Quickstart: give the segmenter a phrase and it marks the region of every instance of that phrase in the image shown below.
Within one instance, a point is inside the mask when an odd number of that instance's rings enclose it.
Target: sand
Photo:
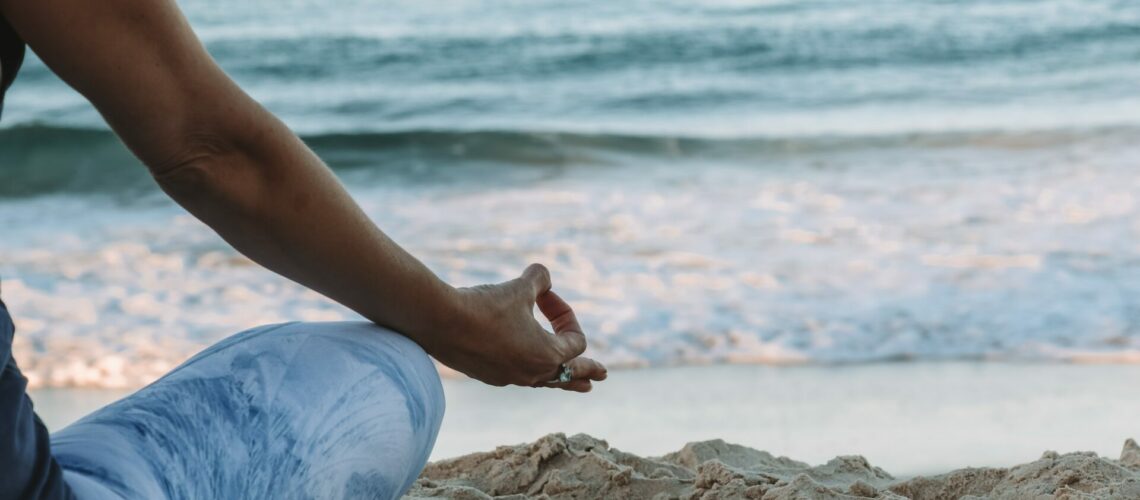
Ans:
[[[1140,446],[1132,439],[1127,440],[1118,461],[1087,452],[1060,454],[1048,450],[1037,460],[1009,468],[966,468],[935,476],[898,479],[859,456],[840,456],[818,467],[720,440],[691,443],[676,452],[648,459],[612,448],[603,440],[586,435],[550,434],[533,443],[500,447],[491,452],[477,453],[429,464],[408,494],[408,498],[449,498],[466,499],[511,498],[587,499],[592,498],[711,499],[723,498],[780,499],[932,499],[1090,499],[1095,498],[1140,499]]]

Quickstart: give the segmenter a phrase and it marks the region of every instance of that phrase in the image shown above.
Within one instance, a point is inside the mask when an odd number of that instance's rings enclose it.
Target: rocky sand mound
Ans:
[[[529,444],[499,447],[495,450],[429,464],[408,494],[410,498],[500,499],[507,498],[591,499],[598,498],[705,499],[731,498],[774,499],[990,499],[1140,499],[1140,448],[1134,440],[1127,440],[1119,461],[1084,452],[1062,454],[1047,452],[1036,461],[1009,468],[966,468],[936,476],[898,480],[860,456],[840,456],[823,465],[815,466],[719,440],[691,443],[680,450],[662,457],[644,458],[612,448],[603,440],[581,434],[570,437],[554,433]]]

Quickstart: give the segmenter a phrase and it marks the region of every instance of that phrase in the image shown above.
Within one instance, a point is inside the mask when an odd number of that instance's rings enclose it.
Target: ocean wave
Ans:
[[[575,132],[571,131],[443,130],[424,129],[303,135],[303,139],[334,169],[344,172],[366,171],[370,174],[417,180],[444,179],[482,172],[484,167],[537,169],[633,165],[649,163],[754,164],[761,158],[777,159],[788,155],[818,155],[904,148],[928,149],[933,148],[1014,149],[1056,146],[1094,140],[1107,141],[1130,140],[1140,133],[1140,126],[1020,131],[954,131],[853,136],[837,135],[809,137],[689,136]],[[56,193],[102,193],[135,194],[155,189],[144,168],[109,130],[41,125],[0,128],[0,165],[0,198],[24,197]]]
[[[367,215],[448,283],[465,286],[510,280],[531,261],[549,265],[559,293],[572,303],[591,341],[590,354],[618,367],[713,363],[826,364],[958,359],[1064,362],[1137,362],[1140,342],[1140,265],[1136,160],[1140,155],[1133,128],[1095,132],[1091,131],[838,138],[823,142],[759,139],[677,141],[681,148],[727,149],[735,164],[718,165],[704,152],[672,167],[663,152],[615,167],[552,168],[536,161],[512,171],[450,161],[428,182],[357,182],[368,167],[342,167],[342,176]],[[125,203],[103,197],[60,195],[0,201],[0,267],[5,297],[19,328],[14,350],[22,368],[40,385],[138,385],[227,334],[264,323],[353,319],[354,314],[249,262],[171,202]],[[359,135],[309,137],[320,148],[358,153],[365,158],[406,147],[382,146],[384,134]],[[615,140],[614,150],[662,150],[661,139],[567,136],[599,151]],[[450,133],[416,133],[418,144],[456,140]],[[441,182],[439,175],[469,168],[474,173],[462,182]],[[477,133],[463,140],[514,143],[517,138]],[[411,139],[397,133],[386,138],[399,146]],[[489,157],[500,158],[499,147],[487,147]],[[596,152],[599,161],[623,163]]]
[[[984,20],[983,24],[926,22],[907,19],[840,25],[821,23],[796,29],[786,24],[762,25],[719,19],[697,25],[603,34],[587,32],[543,32],[496,36],[484,32],[452,35],[412,34],[397,37],[335,32],[305,38],[290,34],[252,38],[249,34],[206,40],[212,53],[238,74],[296,80],[342,79],[363,73],[398,73],[409,80],[482,82],[541,81],[556,78],[582,78],[635,68],[714,69],[726,76],[746,74],[769,77],[775,72],[901,68],[980,66],[1026,61],[1047,65],[1064,63],[1069,67],[1128,63],[1140,36],[1140,26],[1124,21],[1048,26],[1040,30],[1008,30],[1000,18]]]
[[[395,131],[447,130],[460,124],[474,130],[614,131],[636,135],[698,136],[712,128],[758,137],[937,132],[949,130],[1032,129],[1138,124],[1140,105],[1133,91],[1140,71],[1133,61],[1140,44],[1140,4],[1115,0],[1068,1],[840,2],[821,0],[740,4],[736,2],[531,2],[494,5],[484,1],[428,2],[357,0],[331,9],[316,0],[300,0],[286,4],[254,0],[239,6],[217,0],[191,0],[183,5],[211,55],[256,99],[306,136],[372,130],[378,124]],[[99,126],[99,115],[32,56],[8,99],[6,123]]]

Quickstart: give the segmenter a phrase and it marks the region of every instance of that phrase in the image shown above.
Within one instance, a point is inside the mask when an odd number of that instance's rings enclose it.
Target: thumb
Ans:
[[[524,271],[519,279],[528,284],[531,288],[531,298],[535,298],[547,292],[552,286],[551,277],[549,271],[544,265],[535,263],[528,266]]]

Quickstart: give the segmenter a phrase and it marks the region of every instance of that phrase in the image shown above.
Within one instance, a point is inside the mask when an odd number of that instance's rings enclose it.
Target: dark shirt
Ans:
[[[0,299],[0,500],[15,499],[26,500],[69,499],[73,497],[63,478],[61,469],[51,454],[49,432],[34,411],[32,403],[26,392],[27,381],[20,371],[11,353],[15,330],[5,304]],[[24,56],[25,44],[4,19],[0,16],[0,111],[2,111],[4,94],[15,78]]]
[[[2,114],[4,95],[14,80],[24,58],[25,46],[23,41],[8,24],[4,18],[0,16],[0,112]]]
[[[49,433],[42,422],[34,412],[32,404],[25,391],[27,382],[11,355],[14,328],[5,305],[0,300],[0,467],[0,499],[40,500],[73,498],[64,480],[61,469],[51,454]]]

